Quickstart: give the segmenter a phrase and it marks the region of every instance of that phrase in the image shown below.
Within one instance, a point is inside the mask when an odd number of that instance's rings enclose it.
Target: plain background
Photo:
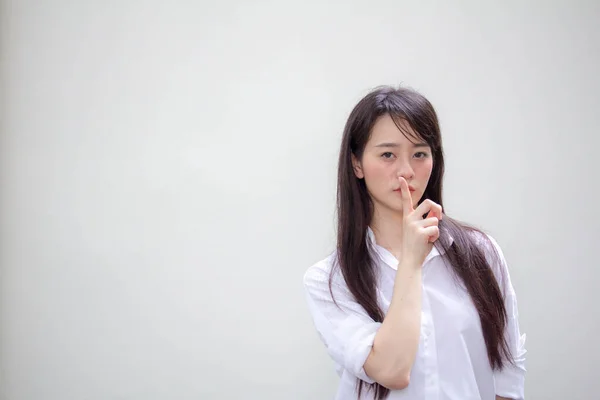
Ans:
[[[589,400],[598,397],[599,331],[597,240],[599,236],[597,156],[600,107],[600,3],[592,1],[429,2],[305,1],[282,2],[230,0],[217,2],[1,0],[0,28],[0,180],[0,400],[331,399],[338,383],[333,367],[310,322],[301,281],[305,270],[333,250],[336,161],[343,125],[353,105],[370,89],[381,84],[402,84],[419,90],[431,100],[439,114],[446,154],[445,209],[450,215],[485,229],[497,239],[507,257],[519,301],[521,328],[528,335],[527,399]]]

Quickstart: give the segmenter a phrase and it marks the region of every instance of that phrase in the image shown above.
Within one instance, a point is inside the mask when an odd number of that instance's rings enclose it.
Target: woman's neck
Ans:
[[[388,209],[380,210],[376,208],[370,225],[375,237],[377,244],[387,250],[399,260],[400,256],[402,244],[402,226],[403,218],[402,214]]]

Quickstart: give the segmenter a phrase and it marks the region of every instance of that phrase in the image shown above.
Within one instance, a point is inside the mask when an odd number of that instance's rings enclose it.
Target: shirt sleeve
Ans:
[[[507,315],[507,324],[505,329],[505,333],[508,345],[512,355],[514,364],[506,363],[503,369],[494,371],[494,378],[496,390],[496,395],[516,400],[524,400],[524,386],[526,370],[525,366],[526,354],[525,344],[526,338],[526,334],[521,334],[519,326],[518,317],[517,297],[511,281],[507,264],[501,249],[496,241],[490,237],[492,243],[495,247],[500,259],[500,264],[496,266],[495,271],[500,288],[503,293]]]
[[[335,362],[358,378],[368,383],[375,383],[364,371],[364,364],[372,348],[375,336],[381,324],[374,321],[367,313],[354,299],[340,274],[334,274],[331,287],[335,300],[334,304],[329,288],[329,270],[322,262],[311,267],[304,276],[304,284],[310,313],[316,329],[330,356]]]

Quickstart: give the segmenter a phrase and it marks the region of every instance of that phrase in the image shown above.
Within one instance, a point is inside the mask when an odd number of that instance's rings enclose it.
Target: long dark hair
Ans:
[[[433,170],[425,192],[419,202],[430,199],[443,207],[442,194],[444,167],[444,159],[438,118],[432,104],[423,96],[410,88],[377,87],[358,102],[349,117],[344,130],[339,158],[337,192],[337,262],[333,264],[339,268],[351,293],[374,321],[383,322],[384,314],[377,301],[375,264],[372,259],[367,244],[367,230],[373,216],[373,204],[363,179],[357,179],[352,167],[351,155],[361,160],[373,126],[378,118],[386,114],[390,115],[399,128],[405,120],[418,136],[431,147],[433,155]],[[463,282],[478,312],[490,364],[493,369],[502,369],[506,361],[511,361],[511,355],[504,333],[507,317],[502,294],[498,282],[481,246],[475,237],[482,237],[493,251],[492,256],[498,260],[499,255],[487,235],[475,227],[451,218],[444,214],[443,220],[439,221],[440,238],[433,245],[442,249],[456,277]],[[390,390],[377,383],[369,385],[358,379],[357,388],[359,398],[364,388],[373,392],[375,399],[383,400]],[[404,135],[410,134],[401,129]]]

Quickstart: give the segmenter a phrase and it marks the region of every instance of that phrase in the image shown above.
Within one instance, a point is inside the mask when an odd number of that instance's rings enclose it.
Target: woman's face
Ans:
[[[386,114],[380,117],[374,125],[361,160],[352,157],[354,172],[357,177],[365,180],[366,186],[373,201],[376,210],[387,209],[393,212],[402,212],[402,197],[398,177],[402,176],[407,182],[411,191],[411,196],[414,208],[423,195],[432,172],[433,162],[431,148],[424,142],[412,143],[398,128],[390,116]],[[418,137],[407,122],[402,122],[402,128],[414,137]]]

